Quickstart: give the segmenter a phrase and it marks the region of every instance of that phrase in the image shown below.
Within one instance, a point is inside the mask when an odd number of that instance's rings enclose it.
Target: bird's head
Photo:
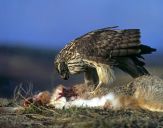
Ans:
[[[64,62],[56,62],[55,65],[57,71],[60,75],[62,79],[68,80],[69,78],[69,70],[67,64]]]

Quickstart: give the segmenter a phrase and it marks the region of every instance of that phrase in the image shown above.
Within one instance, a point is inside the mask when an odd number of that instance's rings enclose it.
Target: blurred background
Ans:
[[[120,29],[129,28],[137,28],[141,29],[142,36],[141,39],[143,43],[152,47],[157,48],[157,51],[151,55],[146,55],[145,57],[147,64],[147,68],[152,74],[157,75],[163,78],[162,68],[163,62],[163,22],[163,0],[137,0],[133,1],[129,0],[78,0],[9,0],[0,0],[0,97],[12,97],[14,88],[19,85],[25,86],[33,85],[33,91],[50,90],[59,84],[63,84],[67,86],[84,81],[83,80],[83,76],[79,75],[72,77],[67,81],[61,80],[56,73],[53,63],[55,56],[59,51],[62,48],[69,42],[75,38],[90,31],[100,28],[118,25]],[[123,75],[122,71],[116,70],[118,78],[115,83],[118,82],[121,84],[131,79],[128,75]]]

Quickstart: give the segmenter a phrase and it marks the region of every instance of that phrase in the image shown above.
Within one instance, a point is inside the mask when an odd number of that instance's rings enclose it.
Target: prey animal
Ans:
[[[83,36],[79,37],[72,41],[62,49],[56,57],[55,62],[56,69],[62,78],[67,80],[71,74],[76,74],[84,72],[84,80],[87,85],[95,85],[95,90],[92,92],[96,92],[101,85],[108,85],[113,82],[115,78],[113,68],[116,67],[122,70],[130,75],[135,78],[139,76],[146,75],[150,73],[144,68],[145,63],[143,61],[144,58],[141,56],[144,54],[149,54],[157,50],[141,43],[140,38],[140,29],[127,29],[121,30],[114,27],[109,27],[107,28],[100,29],[93,31],[89,32]]]

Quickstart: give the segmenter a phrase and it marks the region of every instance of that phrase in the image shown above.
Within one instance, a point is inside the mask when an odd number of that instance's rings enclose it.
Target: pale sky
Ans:
[[[89,31],[109,26],[113,26],[117,25],[121,28],[140,28],[142,33],[142,37],[141,39],[144,43],[160,49],[163,48],[163,0],[0,0],[0,44],[4,43],[8,44],[17,45],[24,45],[31,46],[52,48],[63,47],[67,43],[77,37]]]

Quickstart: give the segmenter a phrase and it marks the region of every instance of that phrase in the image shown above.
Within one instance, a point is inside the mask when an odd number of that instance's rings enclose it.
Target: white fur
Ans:
[[[60,99],[56,100],[56,98],[54,99],[52,99],[50,100],[54,102],[49,103],[54,106],[56,106],[54,107],[60,109],[64,108],[77,107],[85,107],[83,108],[88,107],[90,108],[95,107],[102,107],[108,102],[113,106],[111,107],[116,108],[118,104],[117,100],[118,101],[119,100],[115,97],[114,93],[109,93],[106,95],[101,97],[97,97],[87,100],[89,99],[85,99],[79,98],[74,100],[68,101],[67,101],[65,97],[61,97]]]
[[[114,94],[112,93],[110,93],[106,95],[101,97],[97,97],[87,100],[89,99],[77,99],[73,101],[67,102],[65,107],[68,108],[73,106],[78,107],[103,107],[104,106],[106,102],[113,102],[115,97],[114,98]]]
[[[60,99],[55,101],[53,105],[55,106],[55,108],[59,109],[63,109],[65,106],[67,102],[65,97],[61,97]],[[51,105],[52,105],[52,104],[51,103]]]

